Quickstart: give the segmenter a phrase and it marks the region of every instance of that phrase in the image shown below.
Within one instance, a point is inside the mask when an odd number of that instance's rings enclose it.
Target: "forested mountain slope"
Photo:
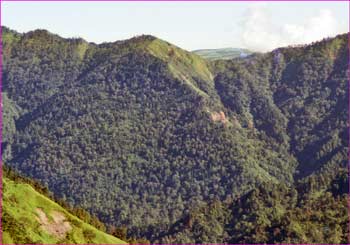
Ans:
[[[270,53],[253,55],[243,59],[211,62],[152,36],[140,36],[128,40],[98,45],[79,39],[64,39],[41,29],[21,35],[4,27],[4,59],[3,90],[6,94],[8,109],[4,109],[7,127],[14,130],[5,131],[3,148],[5,160],[18,171],[40,181],[61,198],[74,205],[82,205],[106,223],[118,226],[126,225],[136,237],[146,236],[153,241],[179,219],[190,206],[203,205],[213,199],[223,200],[236,199],[266,182],[277,185],[292,186],[295,179],[323,172],[331,174],[346,166],[348,93],[346,75],[348,51],[346,34],[305,47],[279,49]]]
[[[241,197],[233,200],[213,200],[208,204],[192,207],[176,222],[167,230],[159,234],[156,241],[162,243],[217,243],[221,244],[225,243],[232,244],[243,243],[247,244],[259,243],[278,244],[283,243],[290,244],[311,243],[348,244],[349,233],[348,226],[349,221],[348,212],[348,198],[349,188],[348,173],[344,170],[334,175],[327,173],[296,182],[291,188],[283,184],[276,185],[267,182],[254,189]]]
[[[297,177],[304,177],[315,171],[333,164],[345,166],[348,141],[347,125],[348,109],[348,91],[347,74],[349,51],[347,45],[348,39],[347,35],[341,35],[336,38],[322,41],[309,46],[294,48],[280,48],[270,53],[245,59],[218,63],[217,67],[223,67],[216,78],[216,87],[225,105],[234,112],[239,112],[239,116],[244,119],[253,117],[256,127],[265,134],[264,138],[269,142],[275,141],[282,146],[286,146],[289,151],[298,159]]]

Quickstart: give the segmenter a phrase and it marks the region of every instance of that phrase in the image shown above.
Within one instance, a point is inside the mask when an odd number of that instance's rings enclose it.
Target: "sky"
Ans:
[[[265,52],[283,46],[309,43],[349,31],[349,9],[348,2],[232,2],[13,2],[7,1],[2,3],[1,24],[20,32],[25,32],[36,29],[45,29],[64,37],[80,37],[90,42],[100,43],[126,39],[142,34],[149,34],[165,40],[187,50],[223,48],[229,47],[240,48],[247,48],[251,50]]]

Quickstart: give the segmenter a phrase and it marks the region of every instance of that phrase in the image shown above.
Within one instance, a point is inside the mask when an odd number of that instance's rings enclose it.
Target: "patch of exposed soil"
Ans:
[[[224,124],[227,124],[228,122],[228,120],[225,115],[223,111],[219,111],[221,112],[215,112],[211,113],[211,117],[212,121],[216,122],[220,122]]]
[[[54,221],[50,222],[47,216],[43,211],[42,209],[38,208],[37,207],[36,211],[38,215],[37,219],[39,223],[40,223],[43,230],[44,230],[51,235],[52,235],[60,239],[65,237],[66,233],[70,231],[72,228],[70,224],[66,219],[66,218],[63,213],[56,211],[52,211],[51,214],[50,214],[53,220]]]

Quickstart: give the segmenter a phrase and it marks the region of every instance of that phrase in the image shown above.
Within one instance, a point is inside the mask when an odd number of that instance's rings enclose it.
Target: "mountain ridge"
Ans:
[[[154,241],[189,208],[214,200],[237,199],[266,182],[292,186],[296,180],[327,172],[332,173],[346,166],[347,139],[346,126],[347,95],[346,84],[347,55],[346,34],[311,45],[294,48],[282,48],[266,54],[255,54],[243,59],[209,61],[152,36],[141,36],[124,41],[96,45],[77,39],[62,39],[40,32],[5,39],[3,88],[10,106],[6,113],[7,128],[11,128],[3,145],[4,160],[21,173],[38,180],[49,187],[55,194],[72,204],[80,204],[108,224],[129,226],[129,234]]]

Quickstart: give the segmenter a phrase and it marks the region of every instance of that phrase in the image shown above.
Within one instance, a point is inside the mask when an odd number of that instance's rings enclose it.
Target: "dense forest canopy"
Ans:
[[[183,242],[308,242],[320,242],[317,237],[302,233],[302,228],[295,228],[296,235],[282,225],[283,221],[318,204],[308,200],[315,194],[324,200],[324,210],[345,205],[343,194],[336,194],[327,183],[339,180],[339,173],[346,170],[348,146],[348,84],[346,75],[349,55],[347,34],[301,47],[280,48],[265,54],[253,54],[244,58],[209,61],[152,36],[139,36],[128,40],[97,45],[81,39],[65,39],[42,29],[22,34],[3,27],[3,73],[4,125],[3,160],[22,174],[35,179],[50,189],[55,195],[73,205],[79,205],[87,209],[108,225],[129,227],[129,234],[155,241],[167,239]],[[208,236],[200,230],[189,232],[197,226],[175,232],[171,230],[196,207],[210,210],[216,201],[223,213],[202,221],[201,225],[207,230],[216,222],[217,233]],[[337,220],[329,229],[338,233],[330,242],[346,241],[344,211],[332,215]],[[310,182],[325,187],[318,190],[301,191],[297,188],[304,182]],[[326,218],[313,221],[296,218],[295,222],[307,225],[321,226]],[[280,203],[285,195],[293,199],[292,208]],[[261,227],[251,226],[252,219],[264,219]],[[275,225],[280,231],[280,239],[272,236]],[[256,202],[259,208],[252,214],[248,208]],[[265,205],[280,205],[274,210],[264,210]],[[326,230],[318,229],[324,238],[330,239]],[[263,190],[271,188],[276,190],[276,195]],[[240,224],[246,218],[248,223]]]

